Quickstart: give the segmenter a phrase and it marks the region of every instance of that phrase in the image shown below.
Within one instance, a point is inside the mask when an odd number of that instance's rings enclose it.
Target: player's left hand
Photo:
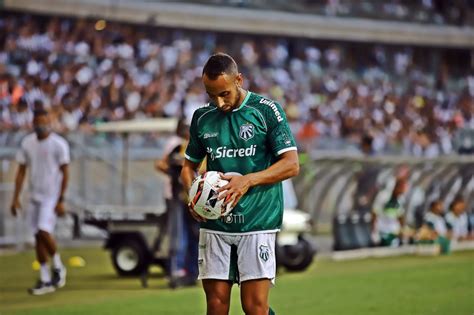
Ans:
[[[61,217],[65,215],[66,211],[65,209],[65,205],[63,201],[60,201],[56,204],[55,211],[57,215],[57,216]]]
[[[229,175],[221,174],[221,179],[227,180],[229,183],[222,187],[218,189],[219,195],[219,199],[225,198],[223,205],[225,207],[228,203],[232,203],[232,207],[235,207],[244,194],[250,189],[251,185],[249,177],[247,175],[241,176],[243,175]]]

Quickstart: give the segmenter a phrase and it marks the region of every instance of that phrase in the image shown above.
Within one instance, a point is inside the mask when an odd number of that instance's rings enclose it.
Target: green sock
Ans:
[[[267,314],[272,315],[276,315],[276,313],[272,310],[271,306],[269,309],[269,313]]]

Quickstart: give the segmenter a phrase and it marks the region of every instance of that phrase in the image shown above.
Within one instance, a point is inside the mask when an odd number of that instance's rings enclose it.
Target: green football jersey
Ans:
[[[207,157],[207,171],[236,172],[243,175],[264,170],[277,161],[279,155],[287,151],[296,150],[296,144],[287,122],[285,114],[279,104],[262,96],[249,91],[240,107],[228,113],[224,113],[211,103],[196,110],[193,116],[190,129],[190,139],[185,155],[188,160],[198,163]],[[259,231],[275,231],[281,227],[283,215],[283,196],[281,183],[252,187],[240,200],[230,214],[217,220],[209,220],[201,224],[202,228],[216,231],[234,233],[245,233]]]

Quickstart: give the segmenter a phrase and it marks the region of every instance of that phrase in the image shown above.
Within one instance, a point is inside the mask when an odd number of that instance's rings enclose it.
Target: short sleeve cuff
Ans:
[[[278,156],[286,152],[291,151],[297,151],[297,147],[286,147],[288,148],[284,148],[278,151],[277,151],[276,155]]]
[[[195,163],[199,163],[203,160],[201,159],[203,158],[199,159],[192,157],[185,153],[185,158],[190,161]]]
[[[65,153],[64,151],[64,153],[60,158],[60,165],[65,165],[70,163],[70,156],[68,151],[67,149]]]
[[[66,165],[70,163],[70,159],[66,158],[60,160],[60,165]]]
[[[15,159],[18,164],[26,164],[26,159],[24,153],[21,151],[23,149],[20,149],[20,151],[16,153]]]

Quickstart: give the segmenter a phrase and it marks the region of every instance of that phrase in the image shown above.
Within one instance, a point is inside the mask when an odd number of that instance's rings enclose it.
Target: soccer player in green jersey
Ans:
[[[242,88],[243,78],[233,58],[226,54],[219,53],[210,57],[203,68],[202,80],[211,102],[195,111],[190,128],[190,139],[185,155],[185,160],[181,175],[185,188],[189,188],[203,159],[206,158],[206,167],[208,171],[218,171],[224,174],[222,178],[230,182],[221,189],[221,197],[235,206],[231,213],[217,220],[205,220],[190,208],[191,213],[195,219],[201,222],[199,248],[199,277],[202,281],[207,303],[207,314],[217,315],[229,313],[232,283],[239,283],[241,287],[241,304],[246,315],[273,314],[268,303],[269,289],[274,282],[276,269],[275,252],[275,237],[282,224],[283,212],[283,198],[281,181],[297,175],[299,171],[299,164],[294,137],[289,128],[284,111],[278,103]]]

